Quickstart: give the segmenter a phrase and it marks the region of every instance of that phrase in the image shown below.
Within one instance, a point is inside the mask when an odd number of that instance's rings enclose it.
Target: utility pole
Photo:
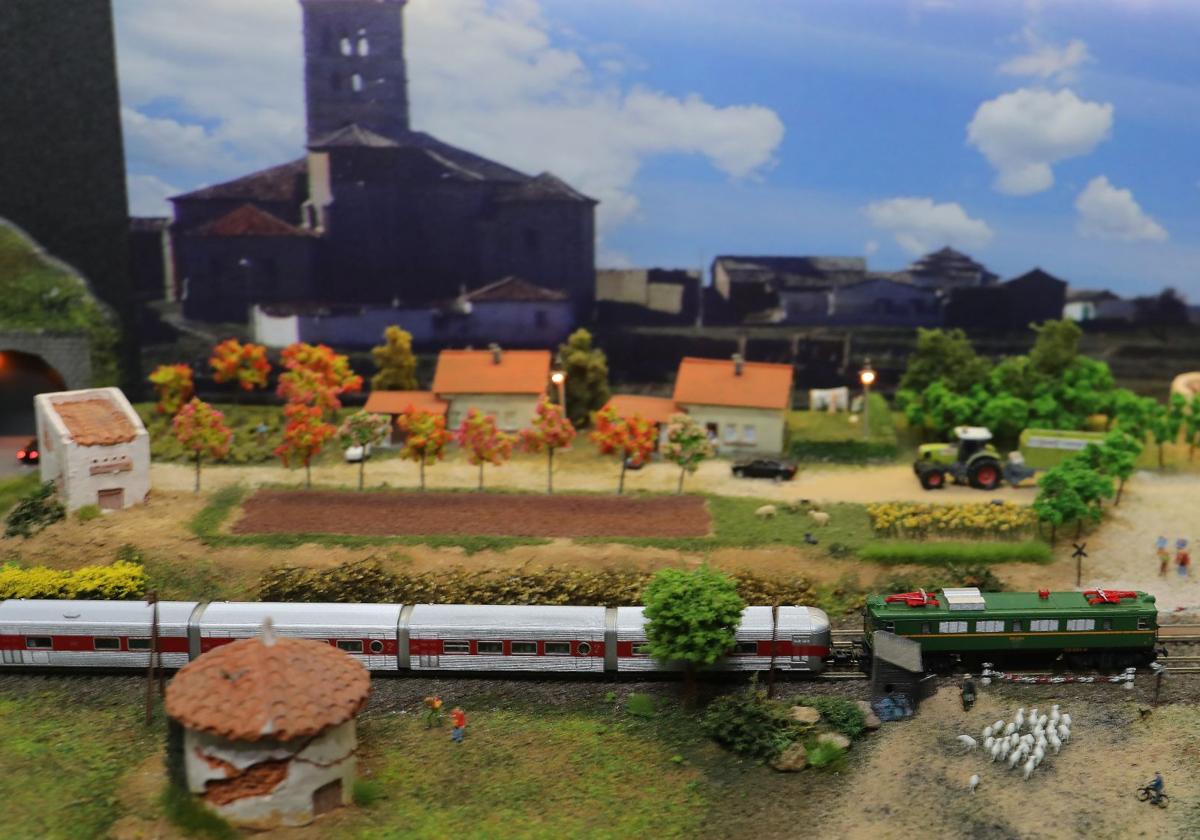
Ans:
[[[156,657],[158,653],[158,600],[156,591],[152,591],[147,594],[147,602],[152,608],[150,646],[148,653],[148,664],[145,705],[145,721],[147,725],[151,724],[153,708],[153,690],[155,673]],[[160,695],[165,692],[160,667],[159,672],[159,685]],[[162,663],[160,656],[158,662]]]
[[[1074,551],[1072,556],[1077,561],[1077,574],[1076,587],[1081,586],[1082,568],[1082,560],[1088,556],[1085,550],[1086,543],[1081,544],[1073,543]]]
[[[777,648],[778,613],[779,605],[776,601],[772,607],[772,629],[771,652],[770,666],[768,676],[768,689],[767,694],[768,698],[773,698],[774,694]]]

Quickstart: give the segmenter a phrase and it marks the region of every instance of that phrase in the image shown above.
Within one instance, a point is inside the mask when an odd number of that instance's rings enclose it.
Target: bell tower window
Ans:
[[[370,51],[368,39],[364,36],[358,37],[357,46],[357,54],[361,57],[367,57]]]
[[[349,37],[343,37],[340,41],[340,51],[343,56],[351,56],[353,53],[353,48],[351,40]]]
[[[364,87],[364,81],[362,76],[356,73],[351,76],[351,87],[354,92],[362,92]]]

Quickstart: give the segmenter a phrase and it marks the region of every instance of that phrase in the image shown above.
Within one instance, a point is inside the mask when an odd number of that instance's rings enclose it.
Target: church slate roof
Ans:
[[[498,196],[498,200],[511,202],[530,201],[536,202],[547,201],[562,201],[599,203],[593,199],[575,190],[566,183],[549,172],[545,172],[521,184],[506,189]]]
[[[395,148],[400,145],[395,141],[355,124],[350,124],[327,134],[310,143],[308,148],[314,150],[322,150],[334,148]]]
[[[315,235],[314,233],[294,226],[251,204],[245,204],[225,215],[189,232],[193,235],[210,236],[302,237]]]
[[[565,292],[541,287],[515,276],[509,276],[500,280],[471,291],[462,296],[464,300],[471,302],[558,302],[570,300]]]
[[[866,260],[860,257],[784,256],[738,256],[722,255],[713,260],[720,264],[733,283],[761,283],[770,282],[781,288],[828,287],[861,281],[866,276]]]
[[[307,197],[307,158],[300,158],[290,162],[258,171],[236,179],[172,197],[171,201],[203,199],[238,199],[277,202],[301,202]]]

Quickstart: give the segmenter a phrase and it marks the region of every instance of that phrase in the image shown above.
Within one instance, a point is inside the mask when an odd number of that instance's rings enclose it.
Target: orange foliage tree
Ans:
[[[515,440],[514,436],[498,430],[494,416],[482,413],[472,407],[454,434],[454,439],[465,452],[469,463],[479,467],[479,478],[478,489],[483,490],[484,466],[487,462],[499,467],[511,458]]]
[[[564,412],[563,406],[551,402],[543,397],[537,408],[532,426],[521,430],[519,434],[521,447],[524,452],[537,453],[545,450],[548,454],[548,493],[553,493],[553,461],[556,450],[569,448],[576,435],[576,429]]]
[[[207,456],[215,460],[220,460],[228,454],[233,434],[224,421],[224,414],[207,403],[194,397],[179,410],[172,422],[174,436],[184,448],[194,453],[195,463],[195,481],[194,492],[200,492],[201,457]]]
[[[320,407],[295,404],[285,406],[284,412],[287,420],[284,430],[283,443],[273,451],[282,460],[285,466],[290,468],[295,461],[302,463],[306,471],[306,488],[311,488],[311,461],[320,452],[327,441],[337,433],[337,427],[323,420],[323,412]]]
[[[209,363],[214,373],[214,381],[218,383],[235,382],[240,390],[247,392],[266,387],[271,369],[265,345],[250,343],[243,344],[235,338],[230,338],[215,345]]]
[[[345,393],[359,391],[362,386],[362,378],[353,372],[345,355],[337,354],[328,346],[296,343],[285,348],[281,354],[281,361],[285,371],[279,378],[277,394],[289,403],[318,407],[322,413],[331,412],[341,407],[340,396]]]
[[[193,375],[190,366],[183,364],[160,365],[147,377],[155,389],[158,400],[155,411],[173,417],[194,394]]]
[[[446,445],[453,437],[446,429],[444,416],[416,410],[410,405],[396,420],[397,429],[406,436],[400,455],[403,459],[416,461],[420,468],[420,489],[425,490],[425,468],[427,464],[431,465],[444,458]]]
[[[597,446],[601,454],[618,456],[621,460],[621,469],[617,493],[622,494],[626,470],[629,465],[640,466],[648,460],[655,446],[655,425],[637,415],[627,418],[621,418],[611,406],[593,414],[593,430],[590,435],[591,439]]]

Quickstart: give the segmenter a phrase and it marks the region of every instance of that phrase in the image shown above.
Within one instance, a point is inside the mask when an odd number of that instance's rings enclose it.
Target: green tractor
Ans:
[[[914,465],[914,471],[925,490],[932,490],[944,487],[948,478],[958,484],[968,484],[976,489],[992,490],[998,487],[1005,475],[1001,456],[991,442],[993,436],[988,428],[960,426],[954,429],[957,443],[936,443],[921,445],[918,450],[918,458]]]

